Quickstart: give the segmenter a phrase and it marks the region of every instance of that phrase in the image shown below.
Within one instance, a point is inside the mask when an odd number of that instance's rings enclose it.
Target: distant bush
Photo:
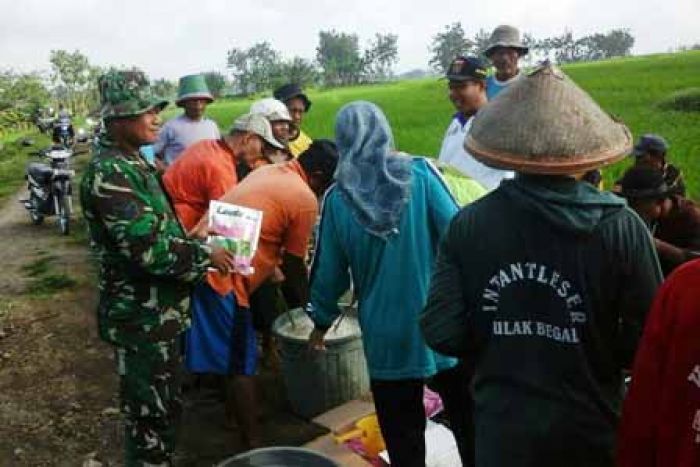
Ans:
[[[672,94],[658,104],[663,109],[690,112],[700,112],[700,87],[694,87],[681,90]]]

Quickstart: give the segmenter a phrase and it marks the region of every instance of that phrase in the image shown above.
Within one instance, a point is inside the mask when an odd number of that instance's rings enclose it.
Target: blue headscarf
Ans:
[[[370,233],[385,239],[398,232],[397,228],[402,212],[410,197],[412,173],[410,157],[395,152],[393,138],[387,119],[379,107],[369,102],[357,101],[342,107],[336,118],[335,133],[339,159],[335,175],[338,189],[350,206],[357,221]]]

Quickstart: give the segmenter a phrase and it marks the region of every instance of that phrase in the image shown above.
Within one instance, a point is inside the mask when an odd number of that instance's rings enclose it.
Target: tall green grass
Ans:
[[[41,135],[35,132],[28,132],[23,134],[19,133],[0,139],[0,202],[5,201],[7,198],[16,193],[19,188],[26,183],[24,177],[26,166],[32,160],[28,153],[42,148],[49,144],[50,139],[44,135]],[[35,144],[29,148],[24,146],[20,143],[24,137],[30,137],[34,140]]]
[[[658,104],[679,90],[700,86],[700,51],[684,53],[658,55],[569,66],[564,70],[609,112],[620,117],[630,128],[636,138],[643,133],[658,133],[666,138],[670,143],[669,159],[682,168],[692,197],[700,198],[700,172],[697,160],[700,156],[700,113],[662,110]],[[623,163],[609,169],[605,179],[609,182],[620,175],[627,164]]]
[[[683,169],[691,196],[700,197],[700,174],[696,160],[700,155],[700,113],[663,110],[657,104],[673,93],[683,89],[700,86],[700,51],[654,55],[564,66],[565,72],[596,99],[607,111],[621,118],[631,129],[635,137],[650,132],[662,134],[671,143],[670,158]],[[304,130],[313,137],[332,137],[335,115],[343,104],[356,100],[367,100],[378,104],[388,116],[398,146],[401,150],[418,155],[436,156],[446,128],[454,111],[447,97],[446,81],[433,78],[423,80],[326,90],[312,90],[308,93],[313,105],[303,124]],[[208,108],[208,115],[219,123],[221,129],[227,129],[235,118],[247,111],[254,99],[239,99],[216,102]],[[629,162],[625,161],[605,171],[606,187],[619,177]],[[173,116],[178,112],[171,108],[165,117]]]

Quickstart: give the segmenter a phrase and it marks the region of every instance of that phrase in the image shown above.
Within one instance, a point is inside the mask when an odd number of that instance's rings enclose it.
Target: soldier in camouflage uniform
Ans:
[[[152,97],[146,77],[139,71],[113,72],[100,77],[99,85],[106,134],[101,138],[81,183],[80,199],[92,243],[100,263],[98,321],[101,338],[115,346],[120,377],[121,408],[126,418],[126,466],[171,465],[176,423],[181,407],[178,373],[180,368],[179,335],[189,325],[189,298],[192,284],[201,279],[210,266],[226,272],[232,267],[232,257],[222,249],[211,249],[198,241],[187,239],[164,194],[155,170],[139,156],[138,147],[156,140],[159,122],[158,114],[168,103]]]

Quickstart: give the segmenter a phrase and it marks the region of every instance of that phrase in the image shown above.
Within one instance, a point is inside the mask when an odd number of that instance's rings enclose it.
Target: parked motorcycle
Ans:
[[[71,148],[74,143],[74,132],[72,124],[70,119],[61,118],[57,120],[54,125],[53,136],[54,142],[61,145],[65,148]]]
[[[47,135],[51,134],[54,124],[54,119],[51,117],[43,117],[39,116],[35,118],[35,124],[40,132]]]
[[[36,225],[42,224],[46,216],[57,216],[57,221],[60,232],[64,235],[68,235],[70,231],[70,219],[72,211],[72,185],[71,181],[75,174],[74,170],[70,169],[70,159],[73,155],[72,150],[57,145],[42,151],[29,154],[49,159],[47,163],[32,162],[28,164],[26,177],[28,184],[29,198],[22,201],[29,214],[32,223]]]
[[[89,117],[85,121],[85,126],[88,128],[80,127],[76,133],[75,139],[76,143],[85,144],[92,142],[96,137],[99,132],[99,120],[94,120]]]
[[[83,144],[88,144],[90,141],[90,136],[89,134],[84,128],[80,127],[76,133],[75,139],[76,143]]]

